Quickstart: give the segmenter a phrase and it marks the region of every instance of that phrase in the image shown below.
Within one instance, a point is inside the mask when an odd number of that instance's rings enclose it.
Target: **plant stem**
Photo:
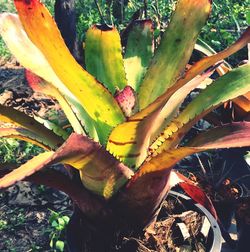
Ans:
[[[98,2],[98,0],[94,0],[95,3],[100,16],[103,23],[104,24],[106,24],[107,26],[107,24],[104,18],[102,11]]]
[[[147,0],[144,0],[144,9],[145,19],[149,18],[148,17],[147,12],[147,8],[148,4]]]

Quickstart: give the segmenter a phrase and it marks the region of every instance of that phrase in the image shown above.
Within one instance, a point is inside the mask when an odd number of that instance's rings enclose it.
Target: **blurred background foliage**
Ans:
[[[77,23],[77,33],[79,42],[83,42],[85,38],[85,31],[93,24],[103,22],[116,25],[119,30],[123,30],[133,17],[150,18],[154,20],[156,30],[155,31],[156,38],[166,27],[171,16],[171,13],[175,5],[176,0],[143,0],[139,1],[135,0],[75,0]],[[207,24],[203,29],[200,35],[201,39],[207,43],[217,51],[219,51],[225,48],[238,38],[242,32],[250,23],[250,0],[214,0],[212,13]],[[0,0],[0,12],[7,11],[14,12],[13,0]],[[247,54],[245,49],[230,58],[229,61],[234,65],[245,59]],[[0,57],[11,57],[2,40],[0,40]],[[46,5],[53,15],[54,12],[54,6],[55,0],[42,0]]]
[[[83,42],[85,38],[85,31],[94,23],[107,22],[105,23],[114,24],[120,30],[124,29],[131,19],[136,16],[142,18],[150,18],[154,20],[156,30],[155,31],[155,36],[158,36],[166,27],[171,16],[171,13],[175,5],[176,0],[99,0],[75,0],[77,23],[78,41]],[[207,24],[203,29],[200,35],[201,39],[207,43],[217,51],[219,51],[225,48],[238,38],[241,33],[250,23],[250,0],[213,0],[213,10],[211,15]],[[0,0],[0,12],[7,11],[14,12],[13,0]],[[230,63],[234,65],[245,59],[247,54],[246,49],[233,56],[229,59]],[[0,40],[0,57],[11,57],[2,40]],[[53,14],[55,0],[42,0]]]

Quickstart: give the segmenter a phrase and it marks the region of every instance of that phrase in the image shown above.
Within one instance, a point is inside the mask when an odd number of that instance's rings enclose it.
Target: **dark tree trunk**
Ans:
[[[115,0],[117,1],[113,1],[113,16],[120,22],[118,23],[123,23],[124,19],[124,16],[125,8],[127,5],[129,1],[127,0]]]
[[[68,48],[77,61],[82,62],[80,48],[78,44],[77,38],[76,27],[76,21],[75,4],[75,0],[56,0],[54,8],[55,12],[55,20],[61,33],[64,40]]]

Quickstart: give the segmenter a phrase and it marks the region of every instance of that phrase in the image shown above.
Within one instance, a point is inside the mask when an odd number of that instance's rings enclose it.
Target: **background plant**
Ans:
[[[64,213],[59,213],[52,210],[50,210],[51,212],[50,219],[49,217],[50,228],[47,229],[46,232],[49,233],[51,241],[50,242],[50,246],[53,251],[63,252],[65,248],[65,242],[62,240],[64,239],[63,234],[67,225],[69,221],[69,217],[68,216],[63,214]]]
[[[200,37],[217,51],[220,51],[228,46],[240,36],[241,32],[250,24],[250,4],[249,0],[244,1],[238,0],[225,0],[227,1],[213,0],[213,11],[206,25],[201,32]],[[145,13],[143,15],[144,6],[144,1],[133,1],[135,0],[124,1],[124,13],[122,20],[118,20],[113,13],[114,7],[119,8],[113,4],[107,4],[113,2],[120,2],[118,1],[97,0],[104,16],[108,23],[114,22],[119,30],[125,29],[127,23],[129,23],[133,15],[136,11],[140,10],[141,14],[145,17]],[[101,18],[94,0],[76,0],[77,30],[78,38],[81,43],[85,40],[85,34],[88,28],[94,23],[101,23]],[[158,27],[155,31],[155,35],[158,36],[160,30],[166,27],[175,4],[176,0],[147,0],[147,16],[153,19]],[[15,9],[11,0],[1,0],[0,8],[0,12],[6,11],[15,12]],[[243,59],[247,49],[244,50],[230,57],[230,62],[234,65],[239,63]],[[10,53],[0,38],[0,57],[10,57]],[[43,1],[52,13],[54,12],[54,4],[55,0],[43,0]],[[161,28],[159,27],[159,23],[161,23]]]

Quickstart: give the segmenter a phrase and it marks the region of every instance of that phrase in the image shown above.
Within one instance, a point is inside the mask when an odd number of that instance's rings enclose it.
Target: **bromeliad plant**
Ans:
[[[250,40],[250,27],[243,33],[240,39],[230,47],[219,53],[203,58],[187,70],[187,66],[199,33],[206,21],[211,10],[211,0],[179,0],[169,25],[161,39],[160,45],[154,52],[152,22],[148,20],[134,22],[127,34],[124,56],[117,29],[104,25],[93,25],[86,34],[85,53],[85,69],[78,65],[66,47],[55,23],[45,6],[37,0],[14,0],[18,15],[4,13],[0,15],[1,34],[9,48],[23,66],[40,77],[34,80],[34,76],[28,72],[27,77],[33,89],[50,95],[58,100],[74,131],[70,136],[58,125],[45,123],[38,118],[31,118],[9,107],[0,106],[1,121],[14,125],[0,129],[1,137],[13,137],[29,141],[44,148],[45,152],[35,157],[23,165],[4,176],[0,181],[0,188],[8,187],[19,180],[25,179],[52,186],[69,194],[84,216],[96,223],[117,224],[116,219],[125,218],[126,223],[143,228],[150,223],[171,186],[170,176],[172,167],[185,156],[210,149],[249,146],[250,142],[250,122],[234,123],[211,129],[195,137],[184,146],[180,145],[182,139],[194,124],[211,111],[225,102],[247,93],[250,89],[250,65],[245,65],[230,71],[214,81],[207,81],[214,70],[223,71],[223,67],[217,63],[244,47]],[[187,95],[204,81],[210,84],[180,112],[180,107]],[[64,163],[69,170],[75,168],[80,176],[68,176],[51,169],[42,169],[56,163]]]

